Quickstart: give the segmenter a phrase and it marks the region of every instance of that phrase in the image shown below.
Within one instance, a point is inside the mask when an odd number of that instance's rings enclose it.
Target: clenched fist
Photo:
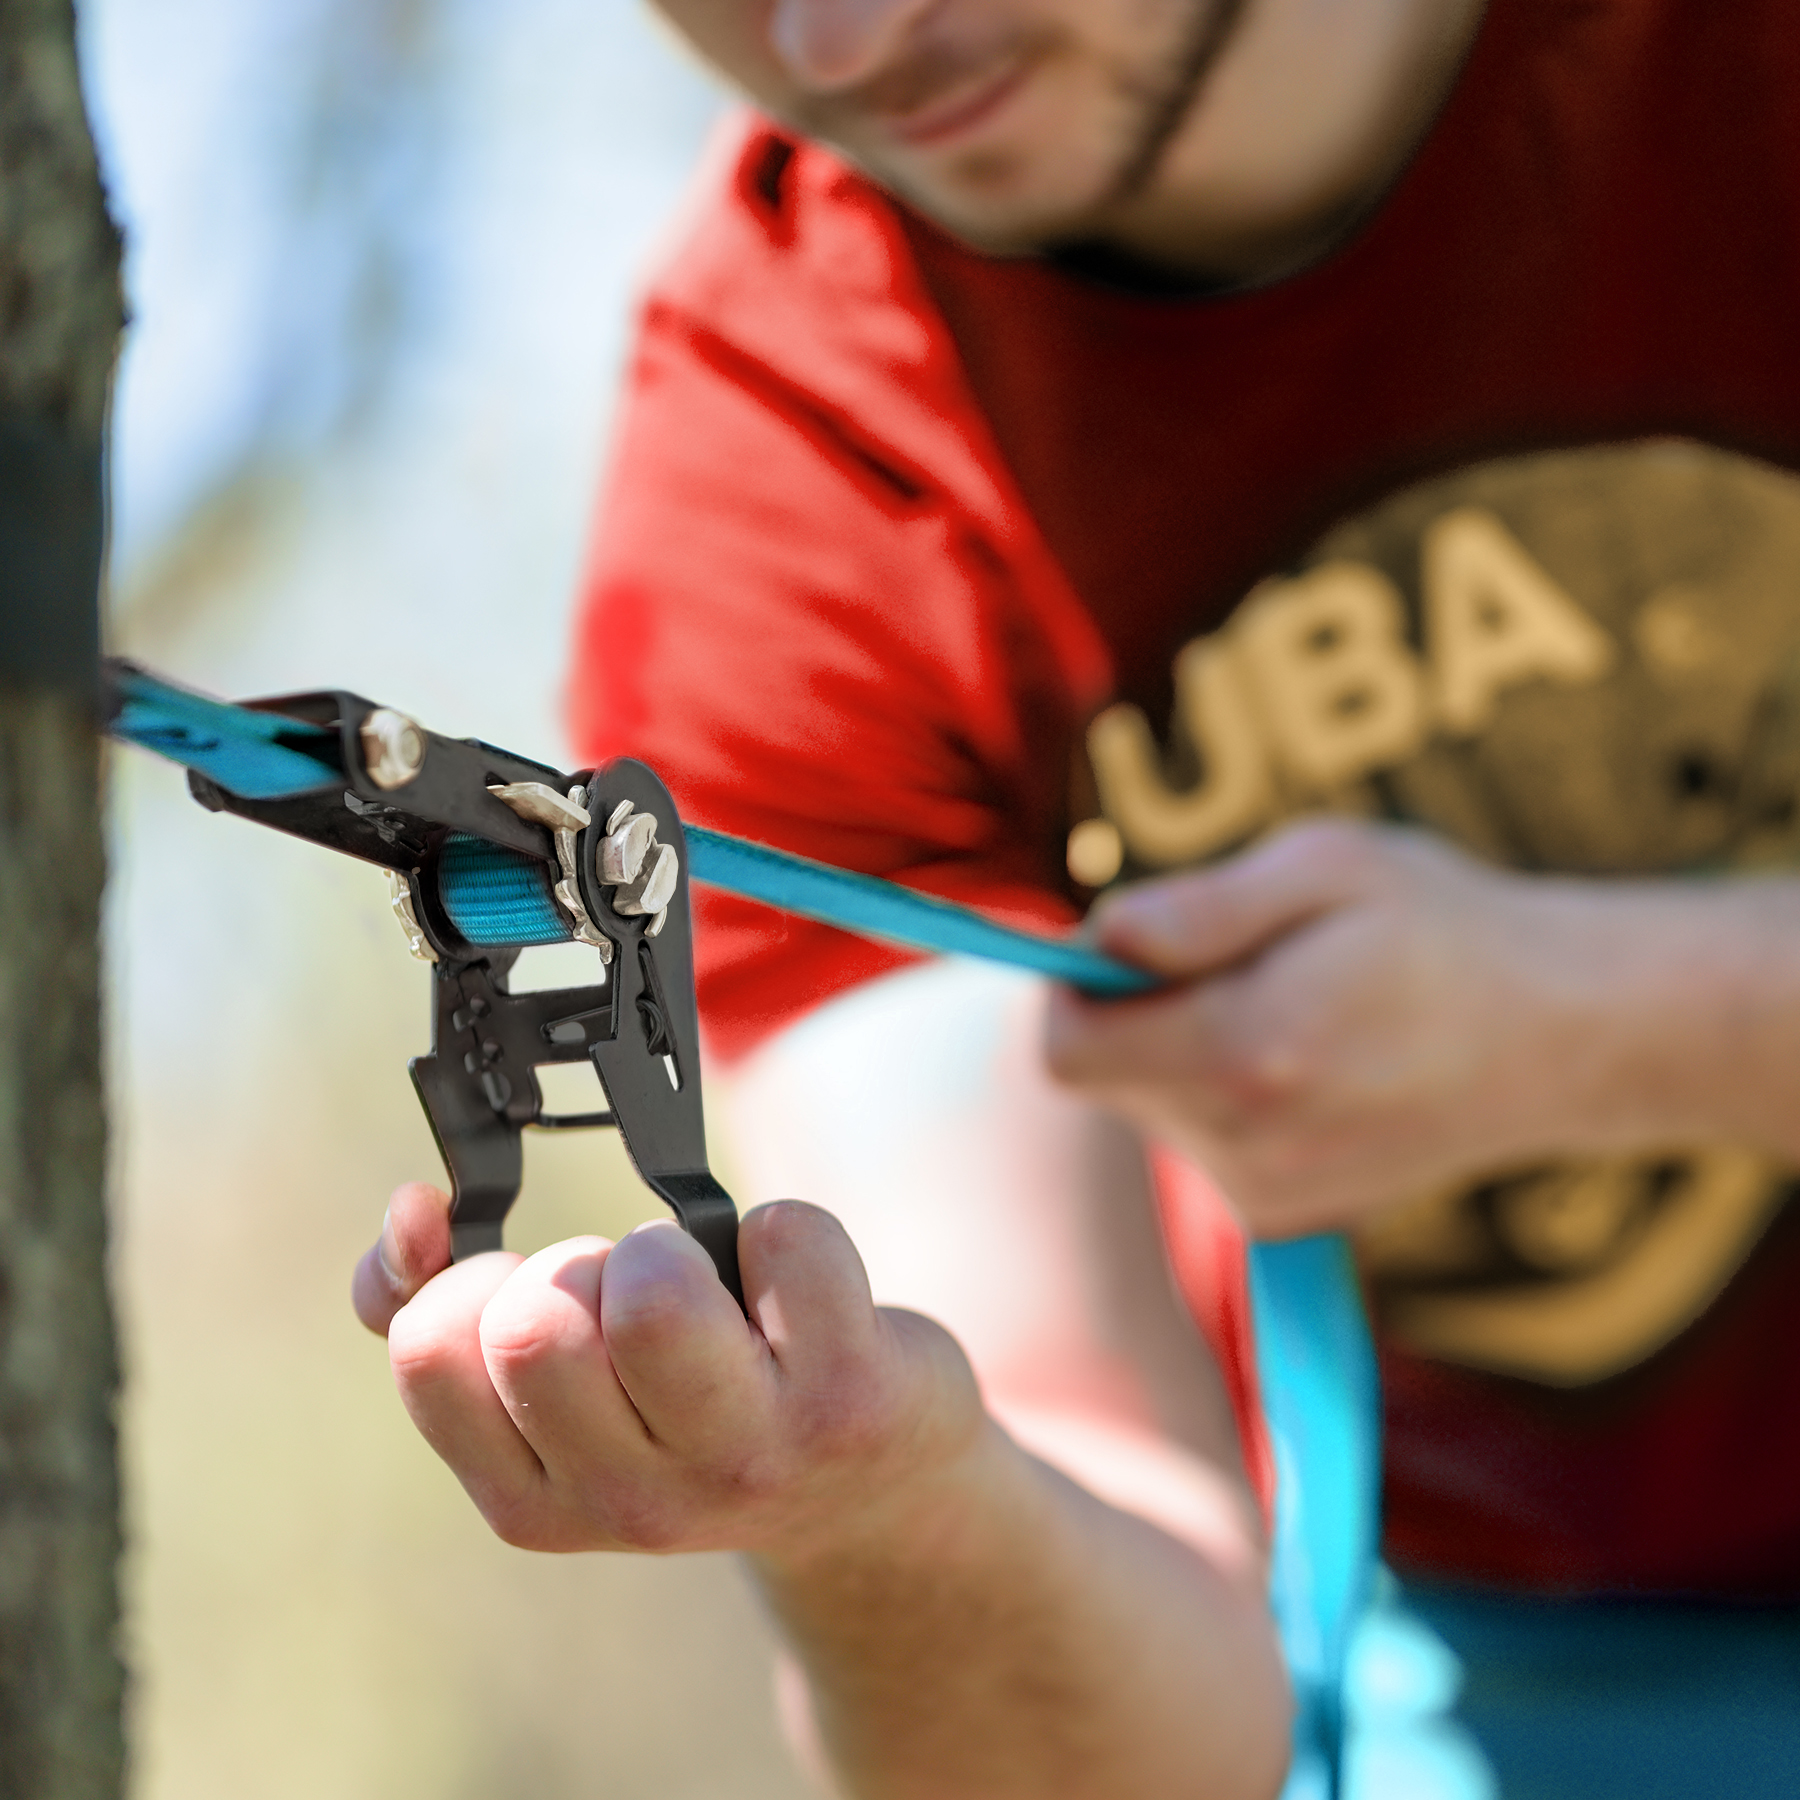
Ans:
[[[362,1322],[387,1336],[392,1367],[407,1411],[503,1540],[545,1551],[739,1549],[792,1561],[890,1527],[909,1509],[927,1509],[981,1451],[987,1426],[967,1362],[949,1335],[917,1314],[874,1307],[859,1255],[832,1216],[796,1201],[764,1206],[745,1217],[739,1243],[748,1319],[720,1284],[706,1254],[670,1222],[641,1226],[616,1244],[592,1236],[559,1244],[528,1259],[492,1252],[451,1267],[446,1197],[419,1184],[395,1193],[379,1244],[359,1264],[353,1291]]]

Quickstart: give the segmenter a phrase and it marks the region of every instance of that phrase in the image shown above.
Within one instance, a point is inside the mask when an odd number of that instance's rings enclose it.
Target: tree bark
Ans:
[[[108,384],[120,320],[117,240],[106,213],[80,95],[71,0],[0,0],[0,1800],[90,1800],[120,1794],[124,1767],[116,1567],[120,1543],[113,1409],[118,1367],[107,1287],[97,930],[103,875],[94,702],[101,533],[102,437]]]

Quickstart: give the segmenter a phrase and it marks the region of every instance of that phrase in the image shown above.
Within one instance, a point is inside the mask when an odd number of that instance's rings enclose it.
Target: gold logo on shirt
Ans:
[[[1175,661],[1176,720],[1202,771],[1193,785],[1177,790],[1165,776],[1162,755],[1142,710],[1121,704],[1098,715],[1087,740],[1103,811],[1136,862],[1157,869],[1199,861],[1310,801],[1327,801],[1361,777],[1408,762],[1434,733],[1463,738],[1483,731],[1506,690],[1533,681],[1589,686],[1615,666],[1617,645],[1531,557],[1489,509],[1460,505],[1432,521],[1420,544],[1425,651],[1411,649],[1406,604],[1398,585],[1377,567],[1350,560],[1329,560],[1293,578],[1267,581],[1252,593],[1224,629],[1190,643]]]
[[[1139,708],[1117,704],[1094,719],[1087,742],[1101,811],[1071,835],[1071,868],[1088,884],[1204,862],[1303,812],[1330,810],[1424,823],[1496,864],[1604,876],[1800,863],[1800,479],[1694,443],[1656,442],[1506,459],[1411,487],[1331,532],[1295,570],[1257,586],[1223,627],[1186,645],[1175,660],[1175,713],[1161,742]],[[1398,1207],[1363,1234],[1360,1247],[1383,1328],[1420,1353],[1551,1383],[1585,1384],[1632,1367],[1694,1321],[1740,1265],[1785,1197],[1792,1176],[1759,1155],[1729,1148],[1519,1172]]]
[[[1785,1198],[1786,1184],[1776,1164],[1751,1152],[1717,1150],[1654,1161],[1610,1160],[1538,1170],[1399,1207],[1358,1234],[1358,1254],[1388,1333],[1417,1353],[1558,1385],[1588,1384],[1627,1369],[1699,1317],[1740,1264]]]

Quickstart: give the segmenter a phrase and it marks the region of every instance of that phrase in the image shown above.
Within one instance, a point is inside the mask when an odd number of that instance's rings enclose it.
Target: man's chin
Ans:
[[[870,177],[922,217],[983,255],[1018,258],[1096,231],[1100,184],[1078,196],[1050,191],[1026,178],[1024,172],[995,158],[982,164],[971,161],[952,178],[921,176],[910,170],[882,166],[880,161],[847,152]]]

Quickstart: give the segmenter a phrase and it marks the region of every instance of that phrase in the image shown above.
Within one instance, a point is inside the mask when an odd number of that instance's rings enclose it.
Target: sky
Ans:
[[[114,539],[119,573],[132,576],[213,497],[259,467],[305,461],[350,447],[404,456],[448,424],[466,429],[499,409],[546,459],[599,436],[634,278],[682,186],[718,101],[711,87],[628,0],[316,0],[90,0],[81,13],[88,85],[113,204],[125,227],[132,316],[115,406]]]

